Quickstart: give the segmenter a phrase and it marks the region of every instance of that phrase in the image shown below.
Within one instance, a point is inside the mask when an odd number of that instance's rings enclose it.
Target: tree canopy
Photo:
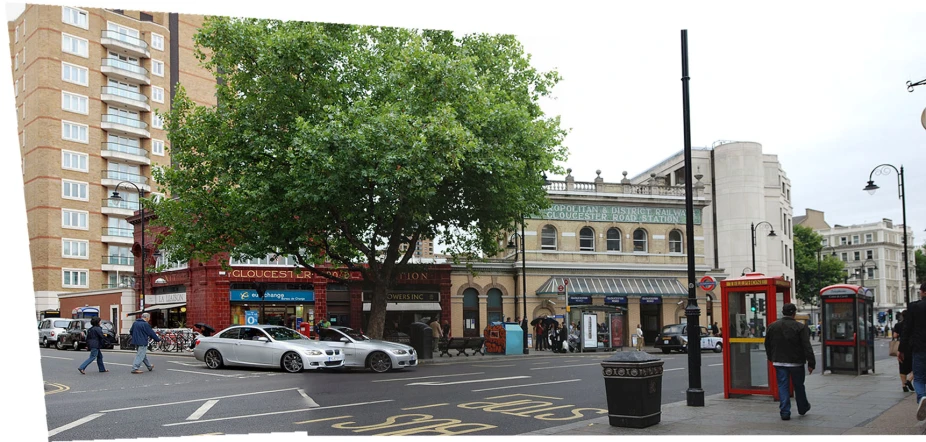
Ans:
[[[845,274],[843,261],[825,252],[822,243],[823,237],[808,227],[802,226],[794,226],[794,243],[795,277],[797,284],[796,296],[803,302],[813,305],[819,305],[819,290],[827,286],[843,282]]]
[[[419,238],[437,238],[458,256],[494,255],[499,249],[499,236],[519,222],[522,214],[534,214],[548,205],[541,171],[561,172],[558,163],[567,157],[559,117],[546,117],[539,103],[561,79],[556,71],[537,72],[515,36],[478,34],[458,36],[449,31],[425,30],[288,21],[209,17],[194,38],[198,58],[217,78],[217,107],[196,105],[180,87],[165,118],[172,165],[154,170],[154,177],[172,197],[155,204],[156,223],[169,228],[160,245],[174,258],[206,260],[225,251],[236,257],[262,257],[269,254],[292,255],[304,269],[338,280],[322,262],[359,271],[374,290],[368,334],[382,336],[387,288],[408,266]]]

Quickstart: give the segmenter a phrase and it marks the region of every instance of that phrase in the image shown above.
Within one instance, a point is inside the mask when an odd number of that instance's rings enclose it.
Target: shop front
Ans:
[[[231,317],[229,322],[233,325],[245,325],[248,312],[256,312],[258,324],[278,325],[298,329],[303,322],[314,325],[316,314],[314,284],[306,283],[275,283],[264,283],[265,290],[262,297],[254,283],[232,283],[229,294]]]
[[[384,329],[385,335],[396,332],[408,334],[411,323],[426,321],[427,323],[436,318],[449,319],[449,313],[445,318],[442,314],[441,297],[439,291],[391,291],[387,293],[386,323]],[[365,291],[363,295],[363,320],[364,326],[368,325],[372,302],[372,292]]]

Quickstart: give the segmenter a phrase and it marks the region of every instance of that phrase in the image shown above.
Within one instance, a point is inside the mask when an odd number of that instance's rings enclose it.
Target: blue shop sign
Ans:
[[[569,305],[592,305],[592,296],[569,296]]]
[[[604,301],[605,305],[614,304],[627,304],[627,297],[625,296],[605,296]]]
[[[314,302],[314,290],[266,290],[263,302]],[[230,292],[230,301],[260,302],[261,300],[256,291],[252,289],[232,289]]]
[[[661,304],[663,299],[659,296],[641,296],[640,299],[640,303],[643,304]]]

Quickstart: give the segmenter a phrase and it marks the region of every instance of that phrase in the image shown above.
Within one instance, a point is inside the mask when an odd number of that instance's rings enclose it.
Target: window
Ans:
[[[871,250],[867,250],[866,253],[866,259],[873,259],[873,251]]]
[[[89,241],[84,240],[68,239],[62,239],[62,257],[67,258],[73,258],[88,259],[88,251]]]
[[[151,35],[151,48],[158,50],[164,50],[164,39],[162,35],[153,33]]]
[[[164,63],[161,61],[152,59],[152,73],[155,75],[162,77],[164,76]]]
[[[164,103],[164,89],[160,87],[152,86],[152,101],[154,101],[160,103]]]
[[[89,184],[80,182],[66,180],[62,180],[62,197],[66,199],[70,199],[86,201],[88,200],[87,189]]]
[[[612,228],[607,231],[607,251],[621,251],[621,234],[620,229]]]
[[[860,243],[859,236],[860,235],[853,235],[852,240],[852,244],[858,244]]]
[[[152,128],[161,129],[163,128],[163,121],[161,116],[155,112],[152,112],[152,116],[151,123]]]
[[[164,141],[160,140],[153,139],[152,142],[152,153],[155,155],[163,156],[164,154]]]
[[[88,97],[62,91],[62,109],[66,111],[84,114],[88,114]]]
[[[873,268],[867,268],[867,277],[870,278],[874,278],[874,273],[875,269]]]
[[[66,121],[62,121],[62,139],[84,143],[88,143],[88,126],[81,124]]]
[[[669,253],[682,253],[682,236],[681,232],[677,230],[672,230],[669,235]]]
[[[14,70],[18,70],[19,66],[19,53],[18,53],[14,55]]]
[[[594,251],[594,231],[589,227],[585,227],[580,230],[579,235],[580,240],[579,241],[580,251]]]
[[[541,250],[557,250],[557,232],[555,228],[551,225],[547,225],[542,229],[541,234]]]
[[[17,97],[18,97],[20,91],[19,86],[19,80],[16,80],[14,83],[14,96]]]
[[[873,236],[871,233],[867,233],[866,235],[865,233],[865,241],[866,243],[870,243],[873,242]]]
[[[641,229],[636,229],[633,234],[634,248],[633,252],[647,252],[647,234],[645,230]]]
[[[67,228],[86,230],[88,229],[87,221],[89,212],[64,209],[62,211],[63,216],[62,221],[62,227]]]
[[[827,246],[828,244],[828,240],[827,238],[823,238],[821,242],[822,247],[823,246]]]
[[[88,57],[88,41],[84,39],[67,34],[62,33],[62,51],[68,53],[74,54],[86,58]]]
[[[84,29],[88,29],[88,13],[82,10],[66,6],[62,7],[62,22],[73,25]]]
[[[63,269],[63,287],[69,287],[84,288],[88,287],[87,276],[88,278],[88,271],[84,269]]]
[[[840,237],[840,245],[847,245],[847,237]]]
[[[62,150],[62,169],[75,170],[77,171],[88,172],[88,155],[72,151]]]
[[[19,26],[16,26],[14,32],[14,43],[18,43],[19,39]]]
[[[83,67],[63,62],[62,63],[62,80],[68,82],[86,86],[88,85],[88,69]]]
[[[846,252],[842,252],[841,255],[841,259],[843,262],[847,262],[848,260],[848,256]]]
[[[488,289],[487,296],[487,323],[497,322],[501,322],[504,320],[502,312],[502,292],[496,288]]]
[[[855,251],[853,254],[854,260],[856,261],[860,260],[860,253],[859,251]]]

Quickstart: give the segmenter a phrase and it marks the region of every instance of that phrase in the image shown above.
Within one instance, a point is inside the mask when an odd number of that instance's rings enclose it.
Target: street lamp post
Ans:
[[[527,326],[526,289],[526,257],[524,235],[525,226],[524,225],[524,219],[522,216],[521,231],[522,229],[520,236],[516,231],[514,234],[516,238],[518,238],[520,245],[520,251],[522,267],[522,273],[521,271],[522,281],[521,301],[522,307],[522,320],[520,324],[522,329],[523,341],[523,354],[529,354]],[[510,239],[507,248],[515,250],[515,261],[517,261],[518,252],[518,248]]]
[[[763,224],[767,224],[771,230],[767,237],[775,237],[777,236],[772,225],[767,221],[761,221],[759,224],[751,223],[751,229],[752,251],[752,269],[755,273],[756,269],[756,264],[755,251],[757,243],[756,240],[756,229]]]
[[[145,210],[141,200],[144,196],[144,191],[135,184],[128,181],[123,181],[118,183],[110,197],[111,200],[122,201],[122,197],[118,193],[118,188],[124,184],[128,184],[135,188],[139,196],[140,219],[141,233],[141,279],[139,303],[140,310],[145,311],[145,290],[146,268],[146,252],[145,229]]]
[[[883,164],[876,167],[871,171],[867,185],[863,190],[868,191],[872,196],[879,187],[875,185],[872,178],[874,174],[881,175],[887,175],[892,168],[898,175],[898,187],[899,197],[902,203],[903,239],[904,279],[905,277],[904,302],[909,308],[909,290],[910,286],[909,275],[909,261],[908,257],[907,232],[906,212],[903,168],[902,164],[899,170],[891,164]]]

